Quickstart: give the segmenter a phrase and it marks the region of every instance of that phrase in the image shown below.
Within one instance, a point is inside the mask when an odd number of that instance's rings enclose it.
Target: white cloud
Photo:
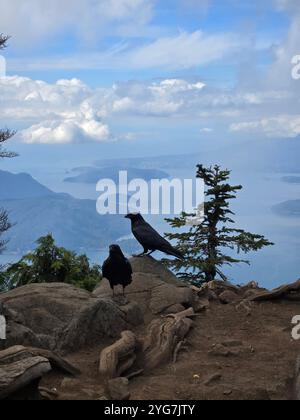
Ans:
[[[83,139],[87,139],[99,142],[110,140],[110,132],[108,126],[98,121],[73,118],[74,119],[69,119],[49,121],[34,125],[29,128],[22,131],[22,137],[25,143],[31,144],[35,143],[44,144],[67,144],[81,141]]]
[[[200,82],[194,83],[190,83],[185,80],[177,79],[167,79],[165,80],[164,80],[158,84],[153,84],[150,88],[151,91],[160,95],[171,94],[175,94],[184,92],[197,91],[201,91],[205,86],[205,84]]]
[[[19,131],[20,138],[27,143],[59,144],[83,141],[107,141],[115,138],[106,120],[114,121],[119,115],[130,116],[153,116],[157,117],[183,115],[196,99],[201,95],[205,85],[199,81],[191,82],[179,79],[168,79],[157,82],[143,83],[136,82],[114,85],[109,88],[103,88],[91,89],[78,79],[60,80],[53,84],[22,77],[15,76],[11,77],[0,78],[0,114],[3,121],[10,121],[13,126],[15,121],[24,128]]]
[[[106,113],[110,114],[111,112],[128,113],[146,116],[171,116],[181,114],[185,112],[189,106],[190,102],[195,100],[197,96],[202,95],[202,91],[205,87],[205,84],[200,82],[190,82],[180,79],[167,79],[159,82],[146,83],[132,82],[114,85],[110,95],[106,97],[104,107],[106,107]]]
[[[230,124],[230,132],[243,133],[247,135],[255,134],[272,138],[294,138],[300,135],[300,115],[295,114],[296,110],[299,109],[300,83],[292,79],[292,58],[300,52],[299,44],[300,34],[300,2],[293,0],[274,0],[274,4],[279,10],[287,13],[290,18],[290,25],[286,35],[281,42],[276,44],[273,48],[274,58],[267,71],[262,78],[255,77],[251,80],[253,85],[259,86],[260,90],[259,96],[254,95],[253,99],[257,102],[257,107],[250,111],[248,116],[240,114],[234,123]],[[251,78],[250,73],[247,78]]]
[[[158,39],[151,44],[142,46],[132,51],[128,54],[128,60],[123,63],[128,63],[130,67],[138,69],[141,68],[169,68],[173,69],[182,68],[189,68],[209,63],[222,58],[238,49],[241,45],[240,41],[231,34],[220,34],[208,35],[199,30],[193,33],[183,32],[176,36],[163,38]]]
[[[0,79],[0,117],[6,125],[11,120],[24,127],[23,131],[19,130],[24,141],[31,143],[70,143],[78,141],[106,141],[116,138],[113,134],[113,125],[120,117],[151,118],[183,118],[198,121],[202,133],[212,132],[210,127],[220,124],[231,129],[232,133],[256,133],[271,137],[296,137],[299,133],[299,117],[294,115],[299,106],[300,82],[295,82],[291,76],[291,58],[299,53],[300,25],[300,2],[293,0],[269,0],[266,7],[276,8],[289,14],[291,22],[286,38],[281,43],[263,39],[259,36],[255,45],[249,42],[248,33],[207,33],[200,30],[175,32],[173,26],[166,24],[164,29],[151,26],[156,0],[26,0],[0,0],[0,30],[13,35],[13,43],[26,45],[26,50],[37,41],[44,42],[45,38],[67,34],[71,37],[77,35],[79,39],[98,40],[102,36],[112,35],[121,41],[111,48],[111,37],[106,44],[97,43],[97,52],[93,49],[96,45],[91,42],[83,54],[34,59],[26,58],[17,61],[9,60],[9,67],[23,71],[44,69],[111,69],[134,70],[157,69],[182,74],[184,69],[192,69],[197,75],[197,67],[211,63],[219,64],[223,59],[247,49],[250,53],[261,49],[273,51],[273,63],[260,79],[258,69],[246,63],[245,75],[246,83],[242,83],[234,88],[214,88],[197,80],[193,81],[170,77],[160,81],[120,83],[110,87],[92,89],[78,79],[60,80],[52,84],[17,76]],[[182,5],[182,12],[206,12],[212,0],[179,0],[176,4]],[[236,65],[236,58],[232,58],[232,63]],[[130,37],[139,37],[134,42]],[[129,138],[135,134],[124,134]],[[102,45],[109,45],[106,51]]]
[[[120,134],[114,136],[114,124],[119,122],[119,118],[179,118],[198,121],[204,129],[199,131],[207,134],[212,132],[211,126],[221,125],[230,126],[231,132],[259,132],[271,137],[291,137],[299,134],[299,118],[294,116],[289,117],[287,113],[283,114],[282,110],[291,109],[298,100],[297,93],[286,90],[265,90],[259,91],[243,90],[213,89],[198,80],[188,80],[173,78],[158,81],[144,82],[137,81],[115,84],[110,87],[92,89],[78,79],[60,80],[53,84],[22,77],[15,76],[0,79],[0,115],[4,123],[14,126],[14,121],[24,129],[19,130],[22,140],[28,143],[49,143],[57,144],[90,141],[104,142],[120,138]],[[128,138],[127,131],[123,138]],[[263,120],[260,115],[266,115]]]
[[[101,121],[101,116],[85,101],[94,93],[84,83],[77,79],[65,80],[60,80],[53,84],[49,84],[41,81],[35,81],[28,78],[13,76],[15,77],[0,78],[0,90],[1,94],[0,103],[1,116],[18,122],[23,121],[24,130],[20,134],[22,139],[28,143],[53,143],[57,144],[84,141],[108,141],[111,137],[109,127]]]
[[[187,69],[211,63],[229,56],[237,52],[243,48],[245,44],[242,38],[230,33],[207,34],[201,31],[193,32],[181,32],[171,36],[165,37],[159,37],[151,42],[142,41],[136,46],[127,41],[118,43],[108,49],[95,52],[84,52],[70,56],[57,56],[52,58],[38,59],[33,58],[11,59],[9,62],[10,69],[14,71],[31,71],[55,69],[68,70],[106,69],[141,70],[154,68],[168,70]]]
[[[231,125],[230,129],[232,132],[263,133],[268,137],[277,138],[294,138],[300,135],[300,115],[293,116],[291,115],[281,115],[276,117],[270,118],[265,118],[257,121],[236,123]]]
[[[70,33],[76,34],[81,38],[90,38],[98,35],[111,34],[116,34],[125,25],[131,25],[138,27],[147,24],[151,19],[153,10],[153,0],[147,0],[42,0],[9,0],[0,0],[0,23],[1,31],[14,35],[14,44],[20,44],[25,45],[42,42],[44,38],[59,34],[63,32],[67,29]]]
[[[207,128],[202,128],[200,131],[201,133],[208,134],[213,132],[214,130],[211,128],[205,127]]]
[[[296,0],[274,0],[277,2],[277,6],[279,10],[282,10],[291,12],[300,11],[300,3]]]

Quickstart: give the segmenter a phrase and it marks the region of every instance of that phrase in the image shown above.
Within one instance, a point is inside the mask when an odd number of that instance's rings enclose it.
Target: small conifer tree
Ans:
[[[177,247],[185,256],[185,260],[164,260],[181,278],[192,284],[198,285],[215,280],[219,275],[222,280],[228,280],[221,270],[224,265],[232,265],[240,263],[250,264],[249,261],[234,256],[234,250],[238,254],[242,253],[246,254],[252,251],[257,251],[267,246],[275,245],[261,235],[250,233],[234,227],[235,222],[233,218],[234,214],[230,209],[230,201],[236,199],[236,195],[243,187],[239,185],[229,185],[231,171],[222,169],[218,166],[208,168],[198,164],[197,177],[203,179],[206,186],[204,207],[205,211],[203,223],[188,228],[188,219],[195,216],[184,213],[179,217],[167,220],[174,229],[179,229],[179,232],[167,234],[167,238],[177,242]],[[230,248],[230,253],[225,251]]]

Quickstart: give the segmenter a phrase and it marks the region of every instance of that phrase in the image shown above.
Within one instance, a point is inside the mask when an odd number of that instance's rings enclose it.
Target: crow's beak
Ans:
[[[126,214],[125,219],[129,219],[130,217],[131,216],[127,215]]]

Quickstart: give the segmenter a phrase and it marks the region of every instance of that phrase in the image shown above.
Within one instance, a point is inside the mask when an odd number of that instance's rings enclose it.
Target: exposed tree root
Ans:
[[[189,318],[195,315],[194,310],[192,308],[174,315],[170,315],[163,318],[154,320],[150,325],[148,329],[148,333],[144,341],[143,349],[144,355],[145,370],[151,370],[164,363],[168,363],[170,360],[177,361],[178,354],[185,338],[192,327],[193,321]]]
[[[111,379],[120,377],[127,371],[132,367],[136,359],[135,350],[136,352],[137,343],[136,336],[130,331],[124,331],[121,335],[121,339],[115,343],[111,346],[103,350],[100,356],[99,371],[101,376],[107,379]]]
[[[300,300],[300,280],[298,280],[298,281],[290,285],[286,285],[278,288],[270,292],[264,292],[251,298],[250,300],[255,302],[266,301],[276,300],[280,299],[291,300],[296,300],[296,301]]]

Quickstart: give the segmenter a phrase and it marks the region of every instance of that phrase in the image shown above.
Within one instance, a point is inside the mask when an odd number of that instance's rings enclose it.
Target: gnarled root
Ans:
[[[172,360],[176,362],[181,345],[193,325],[193,321],[189,318],[195,316],[194,310],[191,307],[190,309],[174,315],[155,320],[150,324],[147,337],[145,338],[143,347],[144,357],[144,365],[146,370],[150,370],[155,368],[164,363],[167,363]]]
[[[136,359],[135,351],[137,346],[137,342],[136,337],[133,332],[129,331],[124,331],[121,335],[121,339],[115,343],[111,346],[104,349],[100,355],[99,372],[102,377],[106,379],[111,379],[121,377],[123,373],[129,370],[133,365]]]
[[[255,302],[259,302],[277,300],[283,299],[284,300],[300,301],[300,280],[299,280],[293,284],[282,286],[270,292],[264,292],[251,298],[250,300]]]

